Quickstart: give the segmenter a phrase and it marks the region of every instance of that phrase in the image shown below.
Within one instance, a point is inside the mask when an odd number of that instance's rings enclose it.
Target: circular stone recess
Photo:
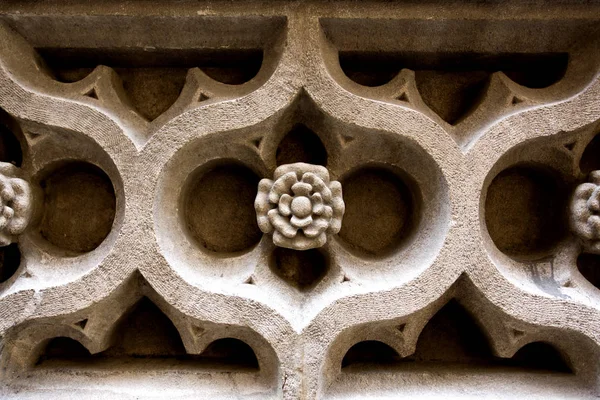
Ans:
[[[63,165],[48,174],[40,183],[44,193],[43,217],[40,228],[41,236],[54,245],[62,249],[79,253],[85,253],[93,250],[99,246],[111,231],[115,216],[116,204],[116,198],[114,188],[110,179],[104,171],[93,165],[85,162],[73,161]]]
[[[488,188],[485,206],[485,219],[488,231],[497,248],[508,256],[527,259],[543,257],[548,253],[567,232],[567,221],[566,217],[568,192],[556,173],[540,166],[528,165],[518,165],[504,170],[495,177]]]
[[[200,167],[189,179],[181,201],[183,205],[183,220],[189,235],[197,244],[210,251],[227,253],[243,251],[255,245],[262,238],[262,233],[257,225],[254,205],[259,179],[249,168],[231,161],[215,166],[208,170],[204,167]]]
[[[405,183],[399,176],[384,168],[368,167],[355,172],[343,180],[342,184],[344,201],[346,205],[346,209],[339,235],[341,239],[352,247],[371,255],[381,255],[397,248],[409,235],[414,230],[418,212],[418,205],[413,194]]]

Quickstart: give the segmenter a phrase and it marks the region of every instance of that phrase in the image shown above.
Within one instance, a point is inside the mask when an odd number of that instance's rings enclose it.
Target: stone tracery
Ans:
[[[590,357],[596,359],[599,296],[574,268],[579,242],[565,232],[548,243],[536,241],[547,225],[516,226],[523,216],[560,218],[567,209],[560,201],[539,202],[539,193],[550,198],[555,187],[568,196],[572,184],[582,182],[582,171],[572,171],[597,126],[597,110],[598,86],[594,41],[597,18],[588,10],[553,8],[546,21],[537,17],[548,10],[509,10],[499,18],[487,8],[450,10],[419,6],[407,14],[402,6],[383,7],[369,2],[352,17],[346,7],[300,0],[313,6],[296,8],[295,3],[257,5],[258,12],[210,3],[210,12],[157,6],[157,16],[130,4],[101,15],[102,31],[95,19],[71,10],[64,15],[40,6],[0,6],[0,104],[15,120],[25,150],[22,169],[34,187],[48,181],[37,177],[43,166],[79,157],[107,172],[106,180],[84,178],[117,209],[108,219],[78,211],[78,221],[105,228],[111,240],[97,240],[84,251],[49,250],[35,233],[23,232],[25,211],[44,202],[29,198],[28,208],[4,208],[0,221],[10,234],[3,238],[22,250],[22,261],[11,278],[0,284],[0,353],[5,371],[16,372],[15,386],[36,392],[49,390],[40,372],[20,362],[47,338],[69,336],[95,354],[106,347],[110,330],[132,300],[126,280],[134,276],[157,291],[152,300],[180,330],[186,354],[197,354],[216,337],[234,336],[251,342],[264,373],[260,385],[244,374],[225,378],[213,369],[193,373],[197,379],[184,388],[206,397],[207,392],[233,397],[249,394],[263,398],[310,399],[370,394],[361,384],[381,382],[381,394],[402,395],[404,372],[380,370],[330,386],[344,352],[354,342],[380,340],[407,356],[434,310],[449,299],[454,283],[473,278],[466,299],[474,310],[490,300],[480,318],[502,358],[530,342],[561,339],[566,344],[558,350],[575,363],[578,381],[555,377],[555,386],[542,376],[515,375],[509,390],[547,390],[551,395],[580,397],[598,378],[585,375]],[[252,55],[264,46],[263,65],[256,76],[240,86],[213,80],[224,71],[204,72],[191,64],[182,88],[169,94],[173,104],[151,122],[141,118],[122,94],[116,67],[100,67],[91,72],[75,62],[70,69],[67,45],[91,49],[100,57],[96,32],[106,32],[107,24],[116,31],[133,26],[134,37],[115,34],[126,64],[142,54],[177,59],[176,49],[203,49],[202,57],[219,55],[224,48]],[[485,64],[491,79],[463,117],[447,122],[435,112],[456,106],[434,96],[424,79],[448,71],[422,72],[424,68],[445,69],[444,62],[387,72],[393,79],[381,87],[357,84],[371,71],[340,71],[338,62],[375,54],[423,57],[450,49],[460,54],[498,52],[509,58],[520,52],[573,56],[564,77],[548,87],[526,86],[520,73]],[[596,174],[579,188],[573,201],[573,230],[585,239],[586,251],[596,252]],[[218,235],[235,228],[231,246],[215,246],[200,235],[188,241],[191,224],[207,225],[219,220]],[[48,371],[56,395],[78,388],[94,396],[89,379]],[[522,251],[511,252],[489,227],[484,215],[497,219]],[[268,179],[243,187],[243,211],[224,184],[272,176]],[[545,184],[527,163],[545,164],[563,185]],[[101,373],[91,378],[108,390],[131,391],[136,379],[111,388],[110,379]],[[312,126],[292,136],[284,152],[278,154],[277,143],[296,123]],[[530,26],[556,38],[547,48],[544,40],[522,40]],[[298,274],[287,266],[312,269],[297,288],[289,284]],[[211,190],[183,213],[185,202],[205,186]],[[507,381],[498,380],[485,390],[503,396]],[[425,381],[419,390],[450,390],[455,378],[448,370],[449,387],[433,387]],[[438,48],[420,39],[430,36],[429,28],[443,39]],[[477,23],[484,15],[485,26],[497,26],[496,34],[487,36]],[[194,213],[196,207],[227,198],[205,213]],[[242,58],[226,53],[225,71]],[[132,87],[134,101],[154,101]],[[58,71],[52,78],[36,52]],[[229,223],[227,215],[253,226]],[[69,83],[60,80],[69,75],[83,78]],[[304,159],[327,167],[293,163]],[[206,218],[213,208],[224,218]],[[468,96],[459,89],[443,87],[448,92]],[[500,174],[520,162],[517,172]],[[473,47],[473,37],[488,38]],[[482,57],[492,64],[502,57]],[[305,140],[310,129],[320,134]],[[92,144],[75,141],[78,134]],[[255,205],[259,232],[253,223]],[[14,200],[8,190],[2,200]],[[185,182],[197,183],[190,192]]]

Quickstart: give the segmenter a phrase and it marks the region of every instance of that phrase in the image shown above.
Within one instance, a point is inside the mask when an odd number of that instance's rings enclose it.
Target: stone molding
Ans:
[[[596,192],[600,125],[598,5],[545,2],[538,4],[423,4],[300,0],[292,2],[81,2],[77,4],[12,2],[0,5],[0,165],[31,188],[30,199],[4,243],[0,293],[0,398],[67,398],[74,393],[86,398],[231,397],[302,399],[333,399],[384,396],[455,396],[593,398],[597,395],[600,348],[600,293],[594,277],[597,250],[588,199]],[[182,346],[165,358],[129,353],[149,364],[128,369],[118,352],[127,345],[119,331],[141,301],[172,324],[169,337]],[[313,240],[297,241],[277,216],[295,216],[296,239],[306,222],[307,204],[292,206],[286,175],[301,182],[312,171],[332,193],[330,220],[321,222]],[[254,353],[258,369],[228,369],[213,363],[214,344],[227,338],[244,342]],[[467,334],[479,331],[488,347],[456,356],[446,337],[464,325]],[[393,367],[349,364],[353,357],[369,362],[359,345],[383,343]],[[54,360],[48,348],[54,338],[66,338],[90,358]],[[539,359],[553,366],[550,358],[526,358],[528,349],[535,354],[557,354],[569,371],[539,372]],[[452,362],[449,369],[432,362],[439,354]],[[444,335],[431,337],[431,322],[440,328]],[[475,324],[465,322],[455,308],[462,308]],[[447,328],[445,314],[461,324]],[[309,210],[318,216],[318,199]],[[460,72],[447,66],[460,61]],[[503,378],[494,368],[509,370]]]

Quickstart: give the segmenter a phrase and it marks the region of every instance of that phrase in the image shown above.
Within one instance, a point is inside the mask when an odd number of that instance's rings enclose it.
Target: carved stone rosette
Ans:
[[[593,171],[590,175],[589,181],[578,186],[575,191],[571,202],[570,209],[571,224],[573,231],[581,237],[589,250],[596,253],[600,253],[600,171]]]
[[[19,169],[10,163],[0,162],[0,246],[6,246],[15,241],[17,235],[21,234],[27,227],[31,218],[32,212],[32,195],[30,186],[28,182],[22,179],[17,177]]]
[[[329,173],[325,167],[302,163],[296,163],[279,166],[274,172],[274,180],[262,179],[259,183],[258,192],[255,202],[255,206],[259,228],[265,233],[273,233],[273,242],[278,246],[298,250],[306,250],[323,246],[327,240],[326,233],[334,234],[339,232],[345,208],[342,196],[341,184],[337,181],[330,181]]]

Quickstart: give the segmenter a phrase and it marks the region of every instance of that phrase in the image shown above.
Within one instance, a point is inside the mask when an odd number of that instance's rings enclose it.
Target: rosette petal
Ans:
[[[9,221],[10,220],[3,215],[0,215],[0,229],[5,229],[8,224]]]
[[[285,193],[289,193],[291,188],[294,183],[298,182],[298,178],[294,172],[288,172],[275,181],[270,191],[269,196],[269,201],[274,204],[278,203],[281,196]]]
[[[258,190],[254,205],[257,215],[257,222],[260,230],[265,233],[269,233],[273,231],[273,227],[271,224],[267,215],[268,211],[272,208],[268,198],[268,195],[273,185],[273,181],[268,179],[262,179],[259,183]]]
[[[291,239],[284,236],[275,231],[273,235],[273,241],[276,246],[283,247],[298,250],[307,250],[315,248],[321,247],[325,244],[327,239],[325,233],[321,234],[315,238],[307,238],[304,234],[300,233],[295,238]]]
[[[14,212],[14,217],[10,218],[7,230],[12,234],[18,234],[23,232],[29,223],[32,211],[30,205],[32,201],[32,197],[31,190],[27,182],[18,178],[13,178],[12,182],[15,195],[11,205],[11,207]]]
[[[331,195],[332,197],[331,191],[324,182],[323,180],[316,175],[310,172],[306,172],[302,178],[302,182],[304,182],[312,185],[314,191],[320,193],[325,203],[329,203],[331,200]]]
[[[600,237],[600,216],[596,215],[593,215],[588,218],[587,223],[589,225],[590,229],[590,239],[599,239]]]
[[[16,235],[22,233],[26,228],[30,220],[32,212],[32,193],[28,182],[15,176],[20,171],[14,165],[0,162],[0,237],[0,245],[4,246],[11,243]]]
[[[310,225],[313,221],[312,216],[308,216],[304,218],[299,218],[294,215],[290,218],[291,225],[297,228],[304,228]]]
[[[299,162],[299,163],[288,164],[280,166],[275,170],[274,175],[275,180],[289,172],[297,173],[300,178],[303,173],[309,172],[314,174],[322,180],[327,184],[329,183],[329,174],[328,169],[322,166]]]
[[[295,184],[291,188],[295,196],[304,196],[308,197],[313,189],[312,185],[309,184],[304,182],[299,182]]]
[[[0,232],[0,246],[7,246],[11,244],[12,242],[12,237],[6,233],[4,232]]]
[[[290,238],[294,238],[297,233],[297,228],[293,227],[287,218],[280,215],[277,209],[271,209],[268,213],[269,220],[276,230],[286,237]]]
[[[303,230],[305,235],[310,238],[314,238],[320,235],[328,229],[329,225],[329,221],[322,217],[321,217],[314,220],[312,224]]]
[[[287,216],[291,215],[292,212],[290,207],[293,199],[289,194],[285,193],[280,198],[278,206],[279,212],[282,216]]]
[[[5,176],[0,176],[0,196],[1,196],[4,203],[8,202],[13,200],[15,195],[12,185],[11,179]]]
[[[589,179],[593,184],[600,185],[600,170],[595,170],[590,173]]]
[[[330,184],[332,195],[332,199],[331,203],[332,207],[332,214],[329,228],[327,232],[334,234],[338,233],[341,229],[342,219],[345,212],[345,204],[343,200],[341,183],[338,181],[332,181]]]
[[[587,206],[591,211],[595,212],[599,212],[600,210],[600,189],[598,186],[592,193],[587,201]]]
[[[312,208],[312,212],[317,215],[321,215],[323,213],[324,209],[324,205],[322,197],[320,193],[314,193],[311,197]]]

